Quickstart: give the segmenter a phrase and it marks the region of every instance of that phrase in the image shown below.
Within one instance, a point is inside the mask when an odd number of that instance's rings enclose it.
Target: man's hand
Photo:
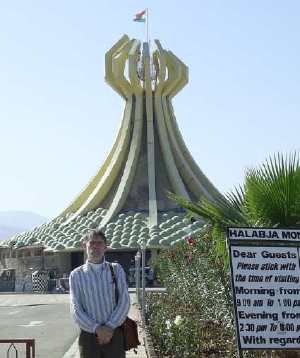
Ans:
[[[111,341],[113,334],[113,330],[110,328],[106,326],[99,326],[96,330],[96,334],[98,343],[101,345],[109,343]]]

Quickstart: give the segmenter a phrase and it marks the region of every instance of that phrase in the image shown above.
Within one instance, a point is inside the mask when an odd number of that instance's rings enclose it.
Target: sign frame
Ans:
[[[261,247],[259,246],[276,248],[280,247],[293,248],[297,248],[298,252],[298,262],[300,267],[300,229],[287,228],[250,227],[227,227],[226,234],[229,257],[231,282],[231,287],[233,300],[235,324],[236,338],[238,350],[238,357],[243,357],[243,350],[255,351],[282,350],[290,351],[300,349],[300,342],[298,347],[287,348],[281,347],[269,347],[263,348],[252,347],[242,348],[239,326],[238,315],[238,311],[236,303],[237,297],[236,299],[235,284],[234,271],[231,253],[232,253],[232,247]]]

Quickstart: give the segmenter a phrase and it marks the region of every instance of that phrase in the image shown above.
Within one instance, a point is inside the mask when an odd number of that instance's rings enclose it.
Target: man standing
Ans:
[[[109,265],[105,260],[104,255],[107,247],[105,234],[98,230],[94,230],[86,234],[83,239],[87,255],[87,260],[85,264],[73,270],[70,275],[70,290],[71,312],[75,321],[81,329],[79,339],[80,358],[125,358],[124,339],[122,330],[120,327],[126,318],[130,307],[130,302],[126,280],[124,271],[119,264],[113,264],[113,268],[115,273],[119,295],[117,305],[115,299],[115,287]]]

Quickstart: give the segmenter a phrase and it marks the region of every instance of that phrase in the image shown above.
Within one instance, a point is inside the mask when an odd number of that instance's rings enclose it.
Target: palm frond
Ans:
[[[192,214],[203,218],[209,222],[214,225],[217,224],[223,227],[236,225],[245,224],[247,220],[246,220],[243,209],[243,200],[244,194],[242,188],[240,188],[226,195],[226,197],[219,198],[213,202],[210,201],[205,198],[200,199],[199,202],[195,203],[172,193],[168,193],[168,197],[175,202],[180,206],[185,209]]]
[[[299,158],[295,152],[285,157],[280,154],[269,158],[259,169],[251,169],[246,172],[245,187],[245,209],[252,221],[256,221],[261,225],[267,225],[287,227],[295,226],[299,226],[300,208],[300,173]]]

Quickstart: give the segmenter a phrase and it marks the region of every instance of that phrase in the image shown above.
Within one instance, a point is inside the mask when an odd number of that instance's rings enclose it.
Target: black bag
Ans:
[[[127,317],[126,319],[121,326],[121,327],[123,331],[125,343],[125,351],[129,350],[133,348],[137,348],[140,343],[138,338],[138,334],[137,323],[133,320],[131,318]],[[109,263],[109,265],[111,272],[114,284],[115,284],[115,293],[116,305],[118,302],[119,292],[118,290],[117,283],[113,267],[111,263]]]

